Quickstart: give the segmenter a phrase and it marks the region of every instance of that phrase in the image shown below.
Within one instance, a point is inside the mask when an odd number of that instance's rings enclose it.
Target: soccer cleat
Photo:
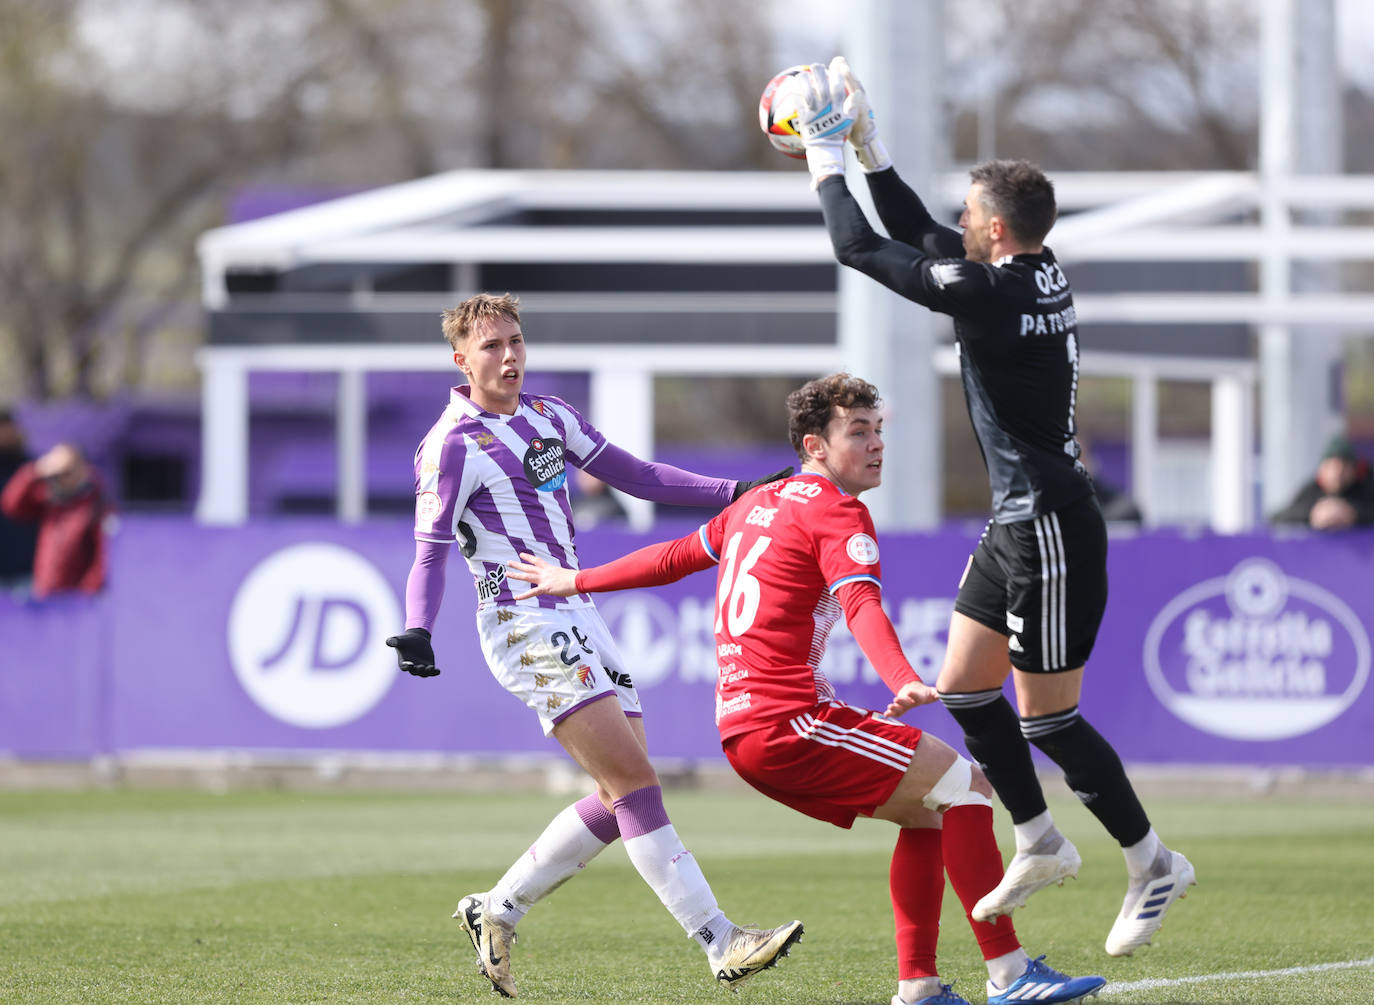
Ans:
[[[995,888],[977,902],[971,914],[974,921],[989,922],[1024,905],[1030,896],[1052,883],[1062,886],[1065,879],[1075,877],[1081,864],[1081,858],[1075,847],[1056,828],[1052,828],[1026,851],[1017,851],[1007,866],[1002,879]]]
[[[470,939],[477,956],[478,971],[493,985],[493,990],[505,997],[517,998],[516,986],[510,969],[510,950],[517,937],[514,928],[491,917],[485,910],[485,895],[480,893],[466,896],[460,900],[453,917],[458,920]]]
[[[972,1005],[966,999],[953,992],[951,985],[942,984],[938,993],[934,995],[924,997],[913,1003],[907,1003],[897,995],[894,995],[891,1001],[891,1005]]]
[[[1078,1003],[1088,996],[1096,996],[1107,981],[1102,976],[1069,977],[1044,964],[1044,955],[1028,961],[1025,971],[1005,989],[999,989],[991,980],[987,982],[988,1005],[1015,1005],[1019,1003]]]
[[[1196,883],[1194,868],[1184,856],[1161,846],[1152,866],[1150,877],[1130,887],[1124,899],[1123,906],[1106,940],[1105,949],[1110,956],[1130,956],[1137,949],[1150,943],[1152,937],[1162,926],[1164,914],[1174,901],[1186,896],[1188,887]]]
[[[736,927],[725,946],[715,974],[716,979],[731,989],[737,988],[762,971],[774,966],[783,957],[787,956],[791,947],[800,940],[803,933],[803,923],[795,921],[771,930]]]

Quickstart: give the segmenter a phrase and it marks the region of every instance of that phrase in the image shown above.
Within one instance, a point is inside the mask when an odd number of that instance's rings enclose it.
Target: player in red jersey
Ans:
[[[580,572],[559,568],[529,554],[508,565],[508,576],[534,584],[524,596],[602,591],[663,584],[718,565],[715,632],[719,670],[716,715],[725,753],[738,774],[762,793],[813,817],[848,829],[859,814],[891,821],[901,827],[889,874],[896,925],[900,985],[893,1005],[949,1005],[965,1001],[939,980],[935,950],[946,870],[967,914],[1002,877],[1002,863],[993,832],[990,785],[979,769],[935,736],[891,718],[938,697],[912,670],[882,605],[879,551],[872,520],[858,496],[881,482],[883,446],[878,394],[873,385],[845,373],[811,381],[788,397],[790,439],[802,462],[800,474],[752,489],[695,533]],[[969,921],[988,966],[990,1001],[1010,1001],[1034,988],[1035,1002],[1075,1002],[1106,984],[1102,977],[1070,978],[1027,956],[1006,916],[993,923]],[[863,650],[895,696],[883,714],[841,702],[820,667],[828,636],[841,613]]]

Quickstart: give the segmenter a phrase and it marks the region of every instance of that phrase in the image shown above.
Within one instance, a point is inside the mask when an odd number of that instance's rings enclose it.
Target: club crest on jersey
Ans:
[[[877,543],[871,536],[864,533],[860,533],[851,536],[846,545],[846,550],[849,557],[857,563],[865,565],[872,565],[877,563],[879,559],[879,552]]]
[[[580,684],[585,687],[590,688],[595,686],[595,676],[591,666],[584,664],[580,664],[576,669],[575,673]]]
[[[547,404],[542,400],[535,399],[531,404],[531,406],[539,415],[547,415]]]
[[[536,437],[531,441],[523,459],[524,471],[528,481],[540,491],[553,493],[566,483],[566,468],[564,460],[564,445],[561,439]]]
[[[432,491],[425,491],[420,494],[417,500],[417,525],[426,530],[432,530],[434,522],[442,512],[442,501],[439,495]]]

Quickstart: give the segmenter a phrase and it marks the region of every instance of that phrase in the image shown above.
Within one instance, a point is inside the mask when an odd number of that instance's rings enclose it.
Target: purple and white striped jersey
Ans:
[[[476,583],[479,605],[514,603],[512,584],[506,580],[505,565],[524,551],[566,568],[578,569],[565,464],[583,467],[607,446],[606,438],[569,405],[557,397],[522,394],[515,415],[492,414],[476,406],[462,388],[452,388],[449,405],[421,443],[416,454],[416,540],[440,544],[459,543]],[[563,607],[587,606],[591,599],[582,595],[565,599],[543,596],[521,602],[522,606]]]

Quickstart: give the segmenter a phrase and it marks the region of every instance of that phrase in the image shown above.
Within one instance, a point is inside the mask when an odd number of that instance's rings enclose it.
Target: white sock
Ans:
[[[574,804],[560,811],[522,857],[514,862],[487,895],[486,909],[498,920],[513,926],[518,923],[533,905],[583,868],[589,861],[606,848],[607,844],[591,832],[580,816]]]
[[[1003,990],[1023,974],[1030,958],[1023,948],[1019,948],[1001,956],[985,961],[991,982],[999,990]]]
[[[1027,821],[1014,825],[1015,843],[1018,852],[1028,850],[1055,825],[1048,809]]]
[[[636,790],[616,800],[614,806],[623,842],[632,864],[689,936],[693,936],[706,925],[715,923],[720,911],[712,891],[695,859],[685,847],[663,808],[660,787],[656,785]]]
[[[711,919],[691,933],[691,937],[705,952],[712,967],[718,966],[735,927],[721,911],[717,910]]]
[[[940,993],[941,982],[938,976],[899,980],[898,998],[903,1002],[912,1005],[922,999]]]
[[[1132,845],[1123,847],[1123,853],[1125,857],[1129,876],[1134,880],[1142,880],[1146,878],[1161,846],[1161,842],[1152,827],[1142,840]]]

